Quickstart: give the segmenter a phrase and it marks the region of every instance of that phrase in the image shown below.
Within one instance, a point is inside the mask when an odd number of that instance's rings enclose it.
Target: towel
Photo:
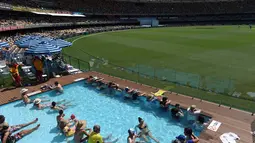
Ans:
[[[220,138],[222,142],[223,143],[236,143],[236,140],[240,140],[239,136],[234,133],[230,132],[229,133],[225,133],[220,136]]]

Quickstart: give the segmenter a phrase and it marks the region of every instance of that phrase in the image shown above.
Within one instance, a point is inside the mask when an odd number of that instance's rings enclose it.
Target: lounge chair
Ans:
[[[153,95],[156,96],[161,96],[167,91],[161,90],[159,90],[155,93],[152,92]]]

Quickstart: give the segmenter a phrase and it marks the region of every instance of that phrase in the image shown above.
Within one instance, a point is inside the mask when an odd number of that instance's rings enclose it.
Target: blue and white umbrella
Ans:
[[[31,40],[21,41],[17,44],[19,48],[28,48],[35,45],[39,44],[41,41],[34,39],[35,40]]]
[[[64,40],[60,39],[56,39],[49,41],[50,44],[58,46],[61,48],[63,48],[71,46],[73,44],[70,42],[68,42]]]
[[[3,47],[10,47],[10,45],[6,42],[0,42],[0,49]]]
[[[35,54],[33,55],[40,54],[46,54],[59,53],[62,49],[60,47],[53,45],[50,44],[45,42],[41,42],[41,43],[31,46],[30,48],[25,51],[25,54]]]
[[[25,46],[25,44],[23,44],[27,42],[28,43],[31,41],[42,41],[40,40],[41,36],[25,36],[19,39],[20,40],[15,41],[15,44],[21,48],[28,48],[23,46]],[[32,46],[31,44],[29,45],[27,43],[27,46]],[[37,43],[32,43],[35,44],[39,44]],[[22,44],[24,45],[21,45]]]
[[[42,42],[57,46],[61,48],[68,47],[72,45],[72,43],[66,41],[61,39],[54,39],[47,37],[39,36],[35,36],[36,35],[32,36],[25,36],[20,39],[17,41],[15,41],[15,43],[18,47],[23,48],[30,48],[31,46],[35,46],[40,43]]]

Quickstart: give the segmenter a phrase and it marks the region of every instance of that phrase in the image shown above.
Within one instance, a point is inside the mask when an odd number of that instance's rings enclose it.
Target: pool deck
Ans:
[[[183,108],[186,108],[193,104],[197,105],[198,108],[202,109],[203,113],[212,117],[212,119],[218,121],[222,123],[219,129],[215,132],[208,129],[202,132],[199,138],[201,139],[200,143],[221,143],[219,136],[224,133],[231,132],[236,133],[241,139],[239,143],[255,143],[254,139],[250,133],[252,129],[255,130],[255,116],[252,116],[251,113],[235,109],[229,109],[229,107],[221,106],[220,107],[216,104],[209,102],[205,101],[201,101],[198,99],[193,99],[190,97],[184,95],[168,92],[164,95],[166,95],[172,100],[171,104],[179,103]],[[82,74],[71,75],[53,79],[51,79],[45,83],[34,86],[27,87],[29,90],[29,92],[34,92],[40,90],[40,87],[45,84],[53,84],[56,80],[63,85],[71,84],[75,79],[89,77],[87,76],[91,75],[99,77],[103,77],[107,81],[112,81],[119,84],[123,88],[127,86],[131,88],[135,88],[148,93],[155,92],[159,89],[156,88],[126,80],[125,80],[100,73],[91,71],[92,72],[80,73]],[[0,92],[0,105],[6,104],[20,99],[21,98],[20,93],[20,88],[16,88],[14,89],[2,89]]]

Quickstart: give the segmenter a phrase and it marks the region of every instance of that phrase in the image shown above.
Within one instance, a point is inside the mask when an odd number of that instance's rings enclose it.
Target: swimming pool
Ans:
[[[163,112],[159,107],[158,103],[156,103],[149,105],[145,98],[140,98],[136,101],[124,100],[122,96],[120,95],[113,96],[102,93],[91,87],[84,86],[84,82],[82,81],[65,86],[65,92],[61,95],[56,95],[55,91],[46,92],[33,97],[33,98],[45,96],[52,101],[58,101],[64,99],[71,101],[74,105],[65,110],[66,118],[73,114],[75,115],[77,119],[82,119],[87,121],[87,127],[92,128],[94,124],[99,124],[101,127],[101,135],[106,136],[111,133],[113,139],[119,137],[119,143],[123,143],[127,142],[128,130],[130,128],[134,128],[138,123],[137,118],[142,117],[148,125],[154,137],[155,137],[162,143],[168,143],[173,139],[180,134],[183,134],[183,129],[188,126],[185,125],[185,121],[179,122],[172,120],[169,112]],[[36,131],[20,140],[19,143],[61,143],[67,142],[64,136],[60,133],[56,127],[56,120],[57,112],[52,112],[49,108],[39,111],[32,108],[32,104],[25,106],[22,101],[15,101],[17,102],[10,103],[6,105],[0,106],[0,114],[5,115],[7,121],[10,125],[14,125],[31,121],[36,118],[39,118],[40,128]],[[201,131],[196,131],[195,134],[199,135]],[[26,128],[34,127],[36,124],[30,126]],[[67,139],[71,142],[72,137]]]

